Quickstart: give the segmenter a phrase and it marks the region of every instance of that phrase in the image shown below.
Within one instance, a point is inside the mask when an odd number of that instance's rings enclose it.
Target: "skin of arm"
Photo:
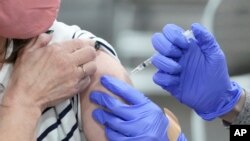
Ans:
[[[91,79],[92,81],[89,87],[85,91],[81,93],[81,116],[82,118],[83,128],[85,136],[88,141],[107,141],[104,131],[103,127],[96,122],[92,117],[92,111],[97,108],[98,108],[98,106],[91,102],[90,103],[89,96],[91,91],[96,90],[97,90],[109,93],[110,95],[115,96],[109,92],[105,89],[103,88],[99,82],[100,76],[104,75],[105,74],[114,76],[130,84],[131,84],[131,80],[130,80],[126,71],[120,63],[111,56],[108,54],[102,51],[97,51],[97,55],[96,59],[97,69],[96,73],[93,75]]]
[[[37,122],[39,119],[41,115],[41,110],[35,107],[31,107],[27,105],[25,106],[13,103],[11,106],[6,106],[3,102],[0,106],[0,135],[1,139],[0,140],[2,139],[10,141],[36,141],[35,134]]]

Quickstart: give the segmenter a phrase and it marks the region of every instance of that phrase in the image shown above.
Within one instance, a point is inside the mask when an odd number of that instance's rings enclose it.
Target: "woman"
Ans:
[[[44,130],[49,124],[42,119],[54,120],[56,115],[60,116],[56,110],[44,111],[48,107],[54,106],[62,102],[85,89],[90,83],[90,76],[96,71],[95,58],[96,54],[93,48],[94,44],[92,40],[74,40],[48,45],[52,38],[51,36],[44,34],[53,23],[56,17],[60,1],[56,0],[52,1],[47,0],[43,1],[32,0],[24,2],[21,0],[0,1],[0,17],[1,21],[0,26],[1,70],[0,72],[1,84],[0,129],[1,139],[6,140],[36,140],[37,136],[37,129]],[[75,115],[72,111],[71,115]],[[48,138],[43,140],[50,140]],[[74,136],[75,138],[80,137]]]
[[[69,92],[75,93],[80,92],[80,94],[75,96],[71,99],[64,101],[65,97],[56,103],[47,103],[40,108],[40,113],[31,119],[33,120],[33,125],[29,125],[34,130],[26,130],[28,131],[26,140],[32,139],[43,140],[81,140],[82,128],[88,141],[103,141],[107,140],[104,134],[103,128],[92,119],[92,112],[97,106],[89,101],[89,94],[93,89],[105,91],[99,81],[99,77],[104,74],[109,74],[117,77],[129,83],[131,83],[126,72],[118,60],[115,52],[107,42],[95,36],[89,32],[81,30],[78,26],[69,26],[56,21],[54,22],[60,1],[37,1],[31,0],[26,3],[22,3],[22,0],[16,1],[9,1],[4,1],[2,5],[3,13],[1,18],[12,17],[9,19],[5,19],[4,21],[13,21],[13,26],[10,30],[6,30],[6,27],[10,27],[8,22],[1,25],[2,35],[3,37],[23,39],[33,38],[30,44],[27,48],[22,49],[14,47],[13,54],[15,52],[19,54],[17,60],[14,59],[15,66],[20,66],[24,63],[23,58],[33,57],[33,52],[39,52],[36,50],[49,50],[34,56],[39,58],[43,57],[44,59],[49,58],[51,62],[58,63],[57,57],[50,57],[58,54],[65,57],[60,59],[66,62],[73,60],[77,62],[61,66],[57,64],[50,66],[39,65],[45,63],[39,62],[33,63],[33,65],[37,65],[39,69],[39,77],[46,78],[49,72],[52,71],[57,70],[61,79],[66,77],[59,73],[65,71],[69,73],[73,71],[67,71],[69,66],[74,66],[74,71],[81,71],[82,75],[78,75],[78,77],[73,80],[79,81],[80,85],[75,85],[74,91],[68,91],[66,84],[55,93],[65,95]],[[34,37],[48,30],[53,32],[53,36],[50,43],[55,43],[46,48],[32,47],[30,52],[29,46],[33,46],[33,42],[43,40],[41,36],[36,40]],[[61,49],[57,45],[64,40],[76,39],[75,38],[85,39],[85,42],[77,46],[74,47],[63,44]],[[171,131],[179,133],[180,129],[177,123],[173,120],[170,125]],[[85,38],[90,38],[98,42],[100,48],[97,52],[93,52],[93,43]],[[39,82],[43,89],[49,87],[48,83],[42,84],[34,77],[26,76],[35,82]],[[14,40],[14,42],[21,43],[30,42],[25,40]],[[71,55],[66,54],[62,51],[59,51],[65,48]],[[21,22],[20,20],[14,21],[22,16],[25,20]],[[91,79],[89,86],[85,89],[86,85],[85,84]],[[8,97],[6,92],[4,99],[14,99]],[[41,116],[39,121],[36,120],[39,114]],[[77,56],[71,59],[67,56]],[[36,132],[34,131],[36,122],[37,123]],[[175,133],[171,139],[176,139]],[[17,26],[15,23],[24,23]],[[7,116],[13,117],[12,114],[7,114]],[[39,47],[39,42],[34,44]],[[94,60],[98,66],[96,69]],[[14,119],[12,118],[6,118],[5,120]],[[58,67],[62,67],[59,72]],[[73,64],[77,63],[76,68]],[[36,91],[32,91],[32,93],[36,93]],[[22,137],[23,133],[18,137]],[[48,109],[51,106],[56,106]],[[96,73],[93,72],[97,69]],[[41,111],[43,111],[42,116]]]

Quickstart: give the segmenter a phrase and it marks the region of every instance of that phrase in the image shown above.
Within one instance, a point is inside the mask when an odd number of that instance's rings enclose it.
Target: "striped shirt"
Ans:
[[[38,126],[36,130],[37,140],[40,141],[81,141],[84,137],[82,132],[82,128],[80,108],[80,97],[81,96],[77,95],[61,103],[54,107],[47,108],[43,113],[39,121]],[[59,42],[72,39],[92,39],[98,42],[101,50],[105,51],[111,55],[118,60],[116,53],[112,46],[109,43],[102,39],[97,37],[88,31],[82,30],[77,26],[69,26],[63,23],[55,21],[50,30],[54,30],[51,43]],[[6,88],[9,78],[13,68],[13,64],[4,64],[0,72],[0,101],[4,93],[4,88]],[[7,58],[12,51],[13,43],[10,43],[7,53]]]

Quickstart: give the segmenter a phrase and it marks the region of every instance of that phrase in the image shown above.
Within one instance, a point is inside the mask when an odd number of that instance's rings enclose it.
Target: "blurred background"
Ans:
[[[150,42],[153,32],[160,32],[163,26],[167,23],[174,23],[186,29],[190,29],[190,25],[194,22],[199,22],[206,26],[210,31],[214,33],[217,39],[225,53],[228,60],[229,71],[232,79],[238,82],[246,89],[250,89],[250,62],[250,4],[249,0],[159,0],[67,0],[63,0],[62,3],[58,20],[71,25],[75,24],[86,30],[90,31],[96,35],[105,39],[112,44],[118,53],[120,59],[125,68],[129,71],[138,64],[149,57],[154,53]],[[145,70],[131,77],[136,88],[142,91],[158,104],[162,107],[167,107],[176,114],[184,132],[190,141],[229,141],[229,131],[223,127],[221,121],[217,120],[209,122],[204,122],[189,109],[179,103],[158,87],[153,84],[151,78],[154,71],[153,67],[150,67]]]

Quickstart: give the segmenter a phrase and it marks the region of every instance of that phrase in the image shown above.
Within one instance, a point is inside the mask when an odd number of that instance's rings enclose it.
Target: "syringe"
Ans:
[[[147,59],[135,67],[130,73],[130,75],[137,74],[135,73],[139,72],[143,70],[151,64],[151,61],[152,57],[151,57]],[[183,32],[183,34],[186,38],[188,42],[190,39],[195,39],[195,38],[192,31],[190,30],[186,30],[188,31]]]
[[[151,57],[147,59],[135,67],[130,73],[131,75],[136,73],[144,69],[151,64],[151,61],[152,57]]]

